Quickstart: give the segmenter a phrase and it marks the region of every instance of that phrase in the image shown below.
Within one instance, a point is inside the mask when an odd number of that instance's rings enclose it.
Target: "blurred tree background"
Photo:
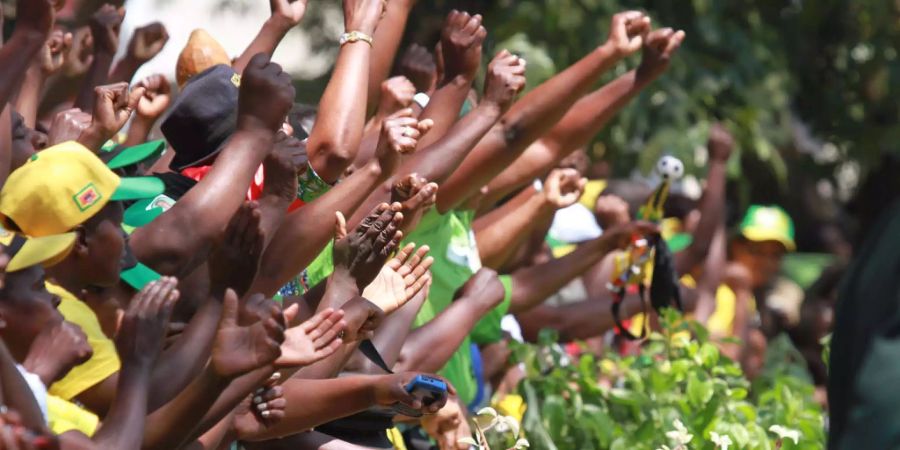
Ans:
[[[483,14],[490,35],[487,56],[505,47],[524,56],[529,62],[529,86],[533,86],[578,60],[606,39],[611,15],[626,9],[646,10],[655,25],[685,30],[687,37],[667,73],[611,122],[590,149],[593,157],[611,161],[616,176],[629,176],[635,169],[646,175],[661,154],[668,153],[683,159],[690,173],[701,177],[705,171],[705,141],[710,123],[718,119],[728,124],[739,144],[739,154],[730,168],[733,215],[751,202],[782,203],[797,221],[799,247],[808,250],[832,250],[835,223],[852,232],[841,205],[850,200],[862,180],[880,166],[884,155],[900,153],[900,59],[900,0],[733,0],[728,2],[709,0],[562,0],[436,1],[418,3],[406,39],[431,44],[436,41],[441,17],[453,7]],[[638,56],[614,69],[606,81],[637,65]]]

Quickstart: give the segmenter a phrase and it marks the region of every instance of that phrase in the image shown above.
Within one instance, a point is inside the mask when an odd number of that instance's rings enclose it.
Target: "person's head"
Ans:
[[[123,209],[120,201],[149,198],[160,194],[165,189],[159,178],[121,178],[104,165],[100,159],[80,144],[69,142],[53,147],[34,155],[26,164],[12,173],[0,193],[0,219],[6,229],[19,231],[30,237],[41,237],[74,231],[75,244],[66,257],[52,269],[53,273],[83,285],[110,286],[118,281],[124,249],[124,233],[121,227]]]
[[[162,120],[160,130],[175,153],[169,167],[178,173],[186,168],[212,164],[226,142],[237,129],[237,117],[240,77],[229,65],[216,65],[191,78]]]
[[[732,240],[730,248],[730,258],[748,269],[752,276],[752,284],[755,289],[768,285],[777,275],[781,267],[782,258],[786,252],[795,250],[793,221],[783,209],[777,206],[767,206],[753,205],[748,210],[738,229],[738,234]]]
[[[47,146],[47,135],[28,127],[25,123],[24,119],[18,112],[12,111],[11,117],[12,119],[11,130],[12,134],[11,169],[13,170],[21,166],[36,152]]]
[[[44,330],[61,322],[63,318],[57,309],[60,299],[49,293],[44,284],[45,271],[42,265],[51,266],[67,255],[74,245],[76,237],[74,233],[70,233],[39,238],[28,238],[22,235],[0,230],[0,242],[3,246],[3,253],[9,258],[0,290],[0,336],[9,347],[15,358],[20,361],[24,358],[37,335]]]

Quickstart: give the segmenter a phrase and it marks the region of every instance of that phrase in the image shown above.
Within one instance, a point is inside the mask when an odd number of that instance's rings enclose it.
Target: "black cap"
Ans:
[[[163,120],[161,130],[175,154],[170,166],[172,170],[178,171],[210,161],[221,149],[224,144],[236,129],[240,76],[228,65],[216,65],[191,78],[175,101],[173,106]]]

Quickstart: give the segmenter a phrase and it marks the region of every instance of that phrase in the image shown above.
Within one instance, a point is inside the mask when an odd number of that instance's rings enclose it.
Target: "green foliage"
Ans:
[[[682,422],[691,438],[688,449],[715,449],[711,439],[712,433],[728,436],[736,448],[757,449],[774,449],[778,437],[768,431],[773,424],[800,431],[801,435],[798,445],[789,440],[782,442],[784,449],[824,449],[825,438],[822,411],[812,399],[813,387],[807,380],[791,374],[791,370],[778,366],[757,379],[752,385],[744,376],[739,365],[722,355],[716,346],[706,340],[706,333],[694,333],[699,338],[688,338],[687,329],[703,329],[700,324],[683,321],[675,311],[668,311],[660,321],[666,334],[653,333],[639,355],[624,357],[612,354],[599,362],[590,354],[573,361],[556,342],[555,336],[549,330],[543,334],[539,346],[525,345],[517,347],[515,357],[526,364],[527,377],[519,387],[528,406],[522,425],[532,449],[656,449],[666,445],[674,449],[677,444],[670,435],[676,428],[675,421]],[[492,443],[492,448],[505,448],[506,442]]]

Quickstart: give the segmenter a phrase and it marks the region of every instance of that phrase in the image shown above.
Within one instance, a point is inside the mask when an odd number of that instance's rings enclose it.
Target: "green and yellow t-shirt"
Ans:
[[[58,308],[65,319],[79,326],[86,335],[93,352],[91,358],[86,362],[73,368],[66,376],[49,387],[49,393],[65,400],[71,400],[80,394],[119,371],[121,364],[113,341],[105,335],[95,314],[89,306],[61,287],[57,285],[47,282],[46,287],[49,292],[60,297],[61,302]]]

